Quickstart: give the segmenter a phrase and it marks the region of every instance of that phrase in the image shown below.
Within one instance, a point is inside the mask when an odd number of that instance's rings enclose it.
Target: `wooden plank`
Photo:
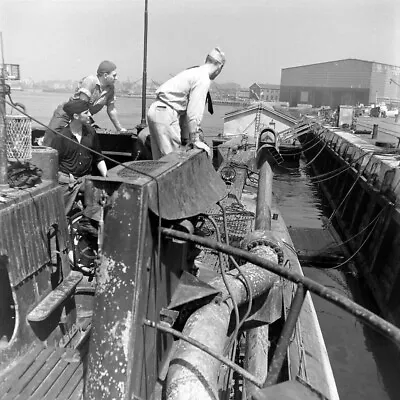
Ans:
[[[71,394],[70,399],[71,400],[81,400],[83,395],[83,393],[84,383],[83,378],[78,384],[76,388],[75,388],[73,393]]]
[[[33,394],[29,400],[43,400],[44,396],[48,394],[51,390],[54,385],[63,373],[68,367],[69,363],[70,362],[65,359],[65,355],[71,355],[71,352],[75,354],[77,353],[69,349],[63,349],[63,352],[59,360],[55,366],[47,376],[45,379]],[[54,397],[51,399],[53,400],[56,398]]]
[[[32,322],[37,322],[42,321],[49,317],[50,314],[57,308],[74,292],[77,285],[82,279],[83,275],[79,272],[75,271],[71,271],[67,278],[64,279],[62,283],[53,290],[28,314],[27,319]]]
[[[27,385],[34,379],[36,375],[42,368],[53,351],[53,348],[45,348],[35,359],[34,361],[21,377],[14,383],[8,392],[6,396],[1,399],[4,400],[14,400],[17,395],[24,390]],[[19,365],[17,365],[15,369],[19,369]]]
[[[69,399],[81,381],[83,381],[83,367],[82,365],[78,365],[78,366],[68,382],[57,396],[57,400],[65,400]]]
[[[36,375],[26,387],[20,393],[14,400],[24,400],[28,398],[35,392],[53,369],[60,360],[61,356],[64,354],[65,350],[62,348],[54,348],[52,353],[46,362],[44,366],[40,369]]]
[[[55,400],[69,382],[75,372],[78,368],[83,372],[82,365],[79,353],[74,351],[67,351],[70,349],[65,349],[67,350],[61,362],[62,363],[66,364],[66,368],[64,368],[60,375],[55,379],[53,384],[49,391],[46,394],[43,400]]]
[[[3,377],[3,379],[0,385],[0,394],[6,394],[15,383],[35,361],[35,360],[39,353],[43,350],[43,346],[39,345],[41,346],[36,346],[31,349],[26,355],[27,356],[22,357],[16,361],[14,365],[9,369]]]

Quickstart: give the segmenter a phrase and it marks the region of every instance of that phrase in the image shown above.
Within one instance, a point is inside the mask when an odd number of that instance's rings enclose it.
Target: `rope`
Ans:
[[[304,170],[313,163],[322,152],[325,148],[327,146],[327,142],[326,141],[314,158],[301,168],[303,170]],[[292,170],[296,171],[299,169],[297,168],[283,167],[288,170]]]
[[[356,178],[354,182],[348,191],[345,196],[340,203],[332,213],[330,217],[328,219],[328,223],[325,225],[328,225],[332,223],[332,220],[340,208],[344,203],[354,188],[359,179],[365,171],[368,165],[371,160],[371,157],[370,159],[363,169],[359,171]]]
[[[348,259],[337,265],[333,267],[327,268],[325,269],[337,269],[346,264],[350,261],[356,256],[367,241],[374,231],[378,221],[378,218],[384,209],[386,209],[386,207],[381,210],[381,211],[375,219],[374,218],[375,222],[374,225],[371,230],[368,234],[366,238],[359,247]]]

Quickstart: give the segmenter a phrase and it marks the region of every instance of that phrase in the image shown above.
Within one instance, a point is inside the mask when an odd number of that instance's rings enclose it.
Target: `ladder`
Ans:
[[[257,144],[258,140],[260,127],[261,116],[262,104],[261,101],[258,106],[257,112],[255,118],[255,128],[254,137]]]

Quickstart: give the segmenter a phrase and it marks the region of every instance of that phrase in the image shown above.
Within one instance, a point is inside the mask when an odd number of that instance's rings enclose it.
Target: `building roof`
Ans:
[[[258,113],[257,112],[261,106],[261,111],[271,114],[275,116],[275,118],[279,118],[290,124],[294,124],[298,121],[294,117],[281,112],[274,109],[272,105],[267,104],[264,102],[261,103],[257,102],[252,104],[248,107],[239,109],[226,113],[223,118],[224,120],[241,116],[241,115],[250,112]]]
[[[258,83],[254,83],[250,86],[256,85],[260,87],[262,89],[280,89],[280,85],[278,84],[266,84]]]
[[[355,61],[372,64],[378,64],[385,65],[398,68],[400,69],[400,67],[395,65],[382,63],[374,61],[363,60],[355,58],[349,58],[345,59],[342,59],[329,61],[316,63],[308,64],[297,66],[282,68],[282,70],[296,68],[301,68],[316,65],[329,64],[337,62],[350,61]]]

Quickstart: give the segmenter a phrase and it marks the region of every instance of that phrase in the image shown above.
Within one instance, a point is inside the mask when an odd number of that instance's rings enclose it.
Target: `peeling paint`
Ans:
[[[130,200],[131,198],[131,193],[124,188],[122,193],[122,197],[127,200]]]
[[[96,289],[98,293],[104,293],[106,290],[111,278],[109,274],[109,271],[113,269],[115,265],[115,261],[111,258],[107,257],[103,257],[103,259],[101,263],[98,271],[97,280],[97,285]]]
[[[132,323],[132,312],[130,311],[129,310],[126,318],[125,321],[125,329],[122,330],[121,335],[121,339],[125,356],[126,359],[128,359],[128,355],[130,332],[130,327]]]

